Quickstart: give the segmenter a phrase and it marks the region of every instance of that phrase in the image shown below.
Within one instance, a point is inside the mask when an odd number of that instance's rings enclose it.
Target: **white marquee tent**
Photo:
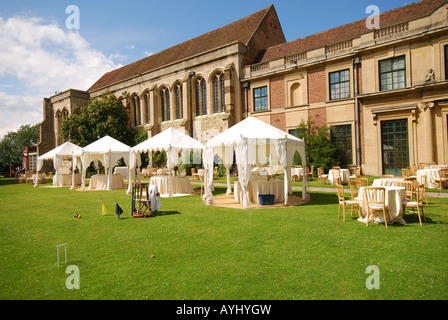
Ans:
[[[186,134],[171,127],[164,131],[148,139],[132,148],[129,169],[130,167],[128,193],[131,193],[132,187],[131,179],[135,179],[135,174],[133,169],[140,166],[140,157],[136,156],[142,153],[156,151],[165,151],[167,156],[167,168],[170,176],[171,177],[171,169],[178,164],[179,158],[178,153],[202,152],[203,148],[203,144]],[[170,178],[170,191],[169,196],[172,197],[171,178]],[[192,161],[200,163],[200,154],[197,161]]]
[[[262,165],[270,155],[277,154],[281,166],[285,169],[284,187],[285,197],[285,206],[288,201],[288,194],[292,193],[290,177],[290,167],[293,163],[295,151],[300,154],[302,161],[302,167],[306,167],[305,145],[304,141],[264,122],[253,117],[249,117],[235,125],[206,142],[204,146],[204,168],[206,169],[205,190],[204,198],[214,204],[212,192],[213,188],[213,164],[215,155],[220,155],[226,168],[231,166],[233,162],[233,152],[235,152],[236,162],[238,166],[238,179],[241,185],[243,206],[247,208],[249,204],[246,191],[251,173],[251,168],[252,164]],[[306,175],[304,175],[302,194],[304,200],[306,196]]]
[[[80,161],[82,166],[82,188],[85,189],[85,177],[87,168],[92,161],[97,160],[101,161],[105,168],[108,176],[107,186],[107,190],[112,190],[112,180],[113,168],[119,159],[123,158],[126,164],[129,165],[131,147],[109,136],[106,136],[75,152],[74,163],[74,167],[77,166],[77,162]]]
[[[65,143],[42,155],[38,157],[37,167],[34,184],[34,187],[38,187],[38,172],[42,169],[44,160],[53,160],[53,165],[56,171],[53,180],[56,186],[58,183],[59,178],[58,171],[61,167],[63,162],[63,158],[73,158],[73,154],[81,148],[78,146],[70,142],[65,142]]]

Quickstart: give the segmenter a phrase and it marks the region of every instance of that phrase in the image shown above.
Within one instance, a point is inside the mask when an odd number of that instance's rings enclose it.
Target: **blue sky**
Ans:
[[[365,9],[370,5],[376,5],[383,12],[414,2],[405,0],[342,0],[335,1],[323,0],[235,0],[145,1],[140,0],[108,1],[0,0],[0,138],[9,131],[15,131],[22,125],[42,122],[42,99],[70,88],[86,90],[104,73],[130,63],[237,20],[274,4],[287,41],[291,41],[299,38],[368,17]],[[66,14],[66,7],[76,5],[79,9],[79,29],[68,29],[65,24],[72,12]]]

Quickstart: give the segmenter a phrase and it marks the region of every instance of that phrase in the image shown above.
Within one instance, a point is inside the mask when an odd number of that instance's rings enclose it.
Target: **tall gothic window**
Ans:
[[[69,114],[67,108],[66,110],[65,108],[61,111],[58,110],[56,114],[57,122],[57,144],[58,146],[66,142],[67,141],[63,138],[61,128],[62,123],[67,119]]]
[[[213,81],[213,95],[214,113],[224,112],[225,110],[225,104],[224,77],[224,73],[219,73],[214,76]]]
[[[171,117],[170,116],[170,95],[169,90],[167,87],[163,87],[160,92],[161,98],[161,105],[162,121],[169,121]]]
[[[144,97],[145,113],[145,123],[148,124],[149,124],[149,93],[147,93],[149,92],[145,93]]]
[[[141,124],[141,109],[140,98],[136,95],[135,95],[133,100],[134,104],[133,108],[134,118],[134,126],[140,126]]]
[[[176,105],[176,119],[181,119],[183,115],[182,114],[182,98],[183,100],[182,91],[182,84],[177,84],[175,87],[175,91],[176,101],[175,99]]]
[[[206,83],[204,79],[200,78],[196,80],[195,87],[195,100],[196,112],[196,116],[206,115],[207,113],[207,98]]]

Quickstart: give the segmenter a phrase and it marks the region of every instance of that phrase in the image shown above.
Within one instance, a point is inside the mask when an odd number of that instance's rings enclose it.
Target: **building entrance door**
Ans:
[[[381,121],[382,159],[383,169],[383,174],[392,174],[396,176],[401,176],[401,169],[409,167],[409,156],[408,133],[408,124],[407,119],[401,119],[397,120]]]

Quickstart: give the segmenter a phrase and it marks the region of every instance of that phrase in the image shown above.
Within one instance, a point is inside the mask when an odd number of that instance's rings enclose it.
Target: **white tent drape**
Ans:
[[[293,194],[290,179],[290,166],[292,165],[295,152],[298,151],[302,159],[302,166],[306,168],[305,149],[305,145],[304,141],[268,124],[253,117],[248,117],[222,133],[209,140],[204,146],[204,167],[207,171],[205,176],[212,179],[213,167],[213,163],[215,154],[222,154],[222,148],[233,148],[238,168],[238,180],[241,186],[242,192],[242,204],[246,209],[249,205],[249,201],[247,191],[247,187],[250,177],[252,164],[261,164],[265,162],[269,154],[275,154],[278,158],[280,164],[285,170],[284,186],[285,198],[285,206],[287,203],[289,194]],[[214,202],[211,190],[212,183],[207,180],[205,194],[208,203]],[[302,198],[306,199],[306,178],[304,178],[302,190]],[[226,157],[225,164],[233,163],[230,157]]]
[[[101,162],[105,168],[108,177],[107,190],[112,190],[112,180],[113,168],[118,161],[122,158],[127,166],[129,166],[130,159],[131,147],[109,136],[106,136],[75,152],[74,156],[79,158],[81,160],[82,174],[82,184],[81,184],[83,191],[85,188],[85,177],[87,168],[91,162],[96,160]]]
[[[52,181],[56,182],[56,185],[59,185],[59,176],[58,171],[63,163],[63,158],[68,157],[73,159],[74,153],[80,150],[80,147],[70,142],[65,142],[65,143],[42,155],[38,157],[37,166],[34,184],[34,187],[38,187],[38,172],[42,169],[44,160],[53,160],[53,165],[55,169],[55,175]]]
[[[198,141],[178,130],[170,127],[166,130],[154,136],[139,144],[131,149],[131,162],[129,166],[129,183],[127,192],[129,195],[132,191],[132,182],[135,177],[135,169],[140,168],[141,164],[140,154],[145,152],[160,151],[165,151],[167,156],[167,168],[170,176],[169,187],[169,197],[173,196],[171,171],[179,162],[179,153],[202,152],[203,144]],[[200,156],[199,158],[199,162],[195,162],[198,160],[197,155],[195,155],[192,163],[200,163]],[[137,171],[139,175],[140,170]],[[188,158],[184,156],[183,158]]]

